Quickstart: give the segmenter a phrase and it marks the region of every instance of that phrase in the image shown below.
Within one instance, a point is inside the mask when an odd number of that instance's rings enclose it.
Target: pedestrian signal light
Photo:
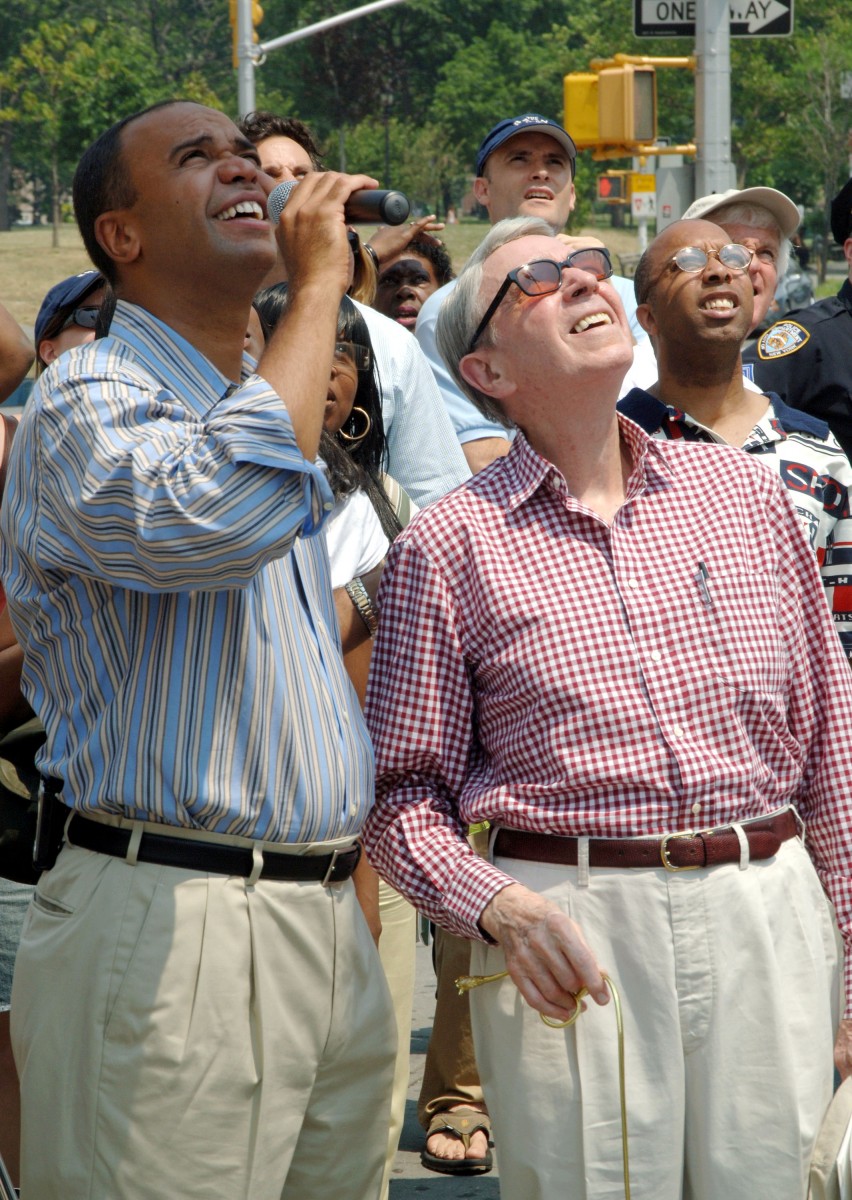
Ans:
[[[598,125],[598,75],[590,73],[573,73],[564,77],[564,125],[579,149],[597,146],[599,142]]]
[[[264,16],[264,11],[260,4],[256,0],[252,0],[251,9],[251,16],[253,31],[253,41],[258,43],[259,39],[256,31]]]
[[[598,176],[598,200],[613,202],[622,202],[626,200],[624,174],[620,172],[614,172]]]
[[[599,74],[598,93],[598,135],[601,143],[631,147],[640,144],[654,144],[657,132],[655,68],[628,64],[601,70]]]

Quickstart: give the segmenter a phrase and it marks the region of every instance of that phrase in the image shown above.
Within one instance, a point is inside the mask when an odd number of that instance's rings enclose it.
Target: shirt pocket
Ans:
[[[778,576],[772,571],[712,573],[706,580],[706,592],[695,601],[701,605],[705,633],[704,642],[708,668],[716,677],[729,686],[743,692],[778,693],[784,689],[788,674],[787,658],[779,632],[780,593]]]

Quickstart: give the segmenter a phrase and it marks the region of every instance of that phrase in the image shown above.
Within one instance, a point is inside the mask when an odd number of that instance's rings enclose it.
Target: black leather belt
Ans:
[[[251,849],[224,844],[219,845],[199,839],[171,837],[167,834],[143,832],[135,859],[141,862],[232,876],[249,877],[253,871],[253,857]],[[361,848],[358,843],[341,851],[311,856],[278,853],[264,848],[261,879],[320,882],[325,885],[341,882],[351,877],[360,858]],[[68,828],[69,841],[76,846],[115,857],[127,858],[132,831],[74,814]]]

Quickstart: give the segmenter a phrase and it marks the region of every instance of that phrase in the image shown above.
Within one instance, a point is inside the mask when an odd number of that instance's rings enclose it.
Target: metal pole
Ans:
[[[696,163],[696,196],[727,190],[735,184],[731,152],[730,54],[730,23],[729,0],[702,0],[696,6],[696,45],[697,65],[695,102],[696,140],[698,148]]]
[[[349,11],[341,13],[277,38],[261,43],[259,49],[261,53],[265,54],[273,50],[336,26],[405,1],[406,0],[373,0],[375,1]]]
[[[238,107],[240,117],[244,117],[255,108],[255,68],[253,50],[251,10],[252,0],[237,0],[238,69]]]

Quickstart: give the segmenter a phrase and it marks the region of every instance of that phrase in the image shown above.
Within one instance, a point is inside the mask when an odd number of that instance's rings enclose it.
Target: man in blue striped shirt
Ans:
[[[341,661],[322,526],[333,497],[315,461],[348,259],[343,207],[351,192],[376,181],[328,173],[305,180],[281,219],[293,301],[254,374],[243,361],[245,314],[277,251],[265,204],[271,185],[252,146],[225,115],[193,103],[168,101],[118,123],[85,152],[74,180],[75,211],[88,252],[119,297],[109,337],[60,357],[42,377],[20,425],[3,519],[2,571],[16,632],[25,649],[24,690],[48,731],[40,770],[60,794],[64,844],[54,866],[43,874],[24,930],[13,995],[13,1037],[23,1102],[22,1189],[40,1200],[192,1198],[231,1194],[265,1200],[377,1196],[386,1139],[383,1123],[394,1051],[383,975],[350,879],[373,784],[370,744]]]

